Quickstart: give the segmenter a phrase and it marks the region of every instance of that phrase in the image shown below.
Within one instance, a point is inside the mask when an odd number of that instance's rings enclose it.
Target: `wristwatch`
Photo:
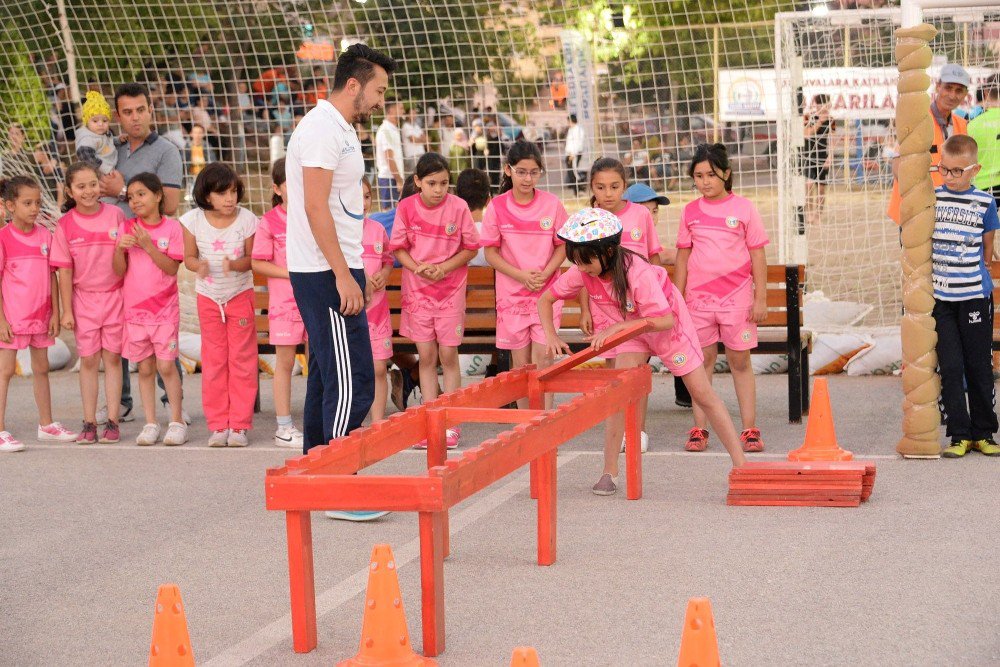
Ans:
[[[119,201],[123,202],[127,201],[127,186],[123,186],[117,197]]]

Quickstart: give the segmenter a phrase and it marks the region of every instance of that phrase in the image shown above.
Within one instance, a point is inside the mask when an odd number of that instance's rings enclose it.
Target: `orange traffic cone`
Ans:
[[[853,459],[852,452],[839,448],[836,438],[826,378],[816,378],[813,387],[813,397],[811,402],[805,438],[803,446],[788,453],[788,460],[805,462],[810,461],[848,461]]]
[[[437,665],[435,660],[420,656],[412,650],[399,586],[395,560],[391,548],[388,544],[374,546],[371,558],[368,587],[366,593],[362,633],[359,652],[354,658],[340,662],[337,667],[415,667]]]
[[[721,667],[713,615],[709,598],[689,598],[681,641],[678,667]]]
[[[540,667],[539,659],[536,650],[531,647],[518,647],[514,650],[510,664],[510,667]]]
[[[164,584],[159,587],[156,601],[151,645],[148,663],[149,667],[194,667],[195,663],[179,588],[173,584]]]

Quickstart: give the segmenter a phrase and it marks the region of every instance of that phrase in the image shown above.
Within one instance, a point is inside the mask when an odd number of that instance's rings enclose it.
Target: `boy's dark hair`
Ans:
[[[465,201],[471,211],[484,209],[490,200],[491,183],[488,174],[481,169],[467,168],[458,175],[456,186],[456,196]]]
[[[538,165],[539,169],[544,170],[544,161],[541,152],[535,143],[526,141],[522,139],[515,142],[508,151],[506,155],[506,162],[511,170],[520,162],[524,160],[532,160]],[[511,177],[504,171],[502,175],[499,191],[502,194],[512,189],[513,185]]]
[[[569,117],[569,121],[572,123],[578,123],[576,114],[570,114]]]
[[[152,192],[160,195],[159,208],[159,212],[161,216],[164,214],[165,201],[164,200],[164,189],[161,181],[156,174],[149,172],[142,172],[130,178],[127,184],[126,189],[135,183],[140,183]]]
[[[70,165],[67,169],[65,175],[64,203],[61,208],[61,212],[65,213],[76,207],[77,203],[71,193],[71,187],[75,176],[79,173],[86,171],[92,172],[99,177],[100,175],[97,168],[92,164],[85,162],[77,162]]]
[[[18,198],[21,189],[25,187],[40,190],[42,188],[34,177],[26,175],[16,175],[5,179],[0,179],[0,198],[4,201],[14,201]]]
[[[286,182],[285,163],[285,158],[280,158],[273,163],[271,170],[271,178],[274,185],[279,187]],[[277,207],[283,203],[281,196],[276,193],[272,193],[272,207]]]
[[[448,174],[450,179],[450,169],[447,161],[442,155],[432,152],[428,152],[421,156],[415,168],[415,178],[423,179],[433,174],[443,171]]]
[[[724,181],[725,188],[728,193],[732,191],[733,176],[732,169],[727,150],[724,144],[717,143],[715,144],[701,144],[697,146],[694,155],[691,160],[688,171],[689,177],[693,178],[695,168],[699,163],[707,161],[717,174],[723,174],[728,171],[729,175]]]
[[[588,178],[588,183],[591,184],[598,173],[606,171],[615,171],[622,179],[624,184],[623,191],[629,186],[628,174],[623,164],[618,159],[607,157],[601,157],[594,162],[591,168]],[[590,206],[593,207],[596,205],[596,196],[591,195]]]
[[[236,188],[238,203],[243,201],[245,190],[242,180],[233,168],[223,162],[214,162],[209,164],[198,174],[193,189],[193,196],[197,206],[203,210],[213,210],[207,198],[210,193],[223,193],[234,187]]]
[[[341,54],[338,58],[332,87],[334,91],[342,90],[351,78],[356,80],[363,86],[375,76],[375,66],[382,67],[390,76],[397,68],[397,63],[391,58],[363,44],[354,44]]]
[[[114,105],[116,112],[118,108],[118,102],[121,97],[144,97],[147,105],[151,105],[151,99],[149,93],[148,87],[139,83],[132,82],[119,85],[115,91],[114,98]]]

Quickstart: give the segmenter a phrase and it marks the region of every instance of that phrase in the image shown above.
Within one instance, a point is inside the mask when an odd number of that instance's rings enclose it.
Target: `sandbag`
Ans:
[[[831,301],[820,290],[805,295],[803,309],[804,327],[810,330],[821,330],[834,326],[854,325],[859,322],[873,310],[873,306],[857,302],[841,301]]]
[[[812,375],[836,374],[842,372],[847,363],[859,352],[871,346],[872,342],[869,336],[851,333],[820,333],[815,335],[809,362]]]
[[[882,376],[891,375],[902,368],[902,346],[899,331],[895,331],[875,335],[872,339],[872,346],[860,351],[847,362],[845,369],[848,375],[852,377],[870,375]]]
[[[485,376],[487,366],[491,360],[491,356],[482,354],[461,354],[459,359],[462,376],[468,377],[479,376]]]
[[[192,333],[180,332],[178,338],[178,344],[179,360],[184,371],[188,374],[194,374],[200,370],[201,358],[201,335]]]
[[[788,355],[784,354],[757,354],[751,356],[751,362],[753,369],[755,375],[783,374],[788,372]]]
[[[56,338],[53,346],[47,347],[47,354],[50,371],[60,370],[68,366],[71,356],[70,350],[65,342],[58,338]],[[30,347],[17,351],[16,355],[15,372],[16,376],[27,377],[32,376],[31,362],[30,357]]]

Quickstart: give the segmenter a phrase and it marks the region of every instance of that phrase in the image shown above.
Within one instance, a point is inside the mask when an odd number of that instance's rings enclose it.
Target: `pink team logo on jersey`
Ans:
[[[673,364],[678,367],[682,366],[686,363],[687,359],[686,355],[680,353],[673,356],[672,359]]]
[[[383,341],[383,346],[386,350],[391,348],[391,342],[388,338]]]
[[[112,228],[108,230],[108,234],[110,239],[115,240],[118,238],[118,229],[116,228]]]
[[[455,330],[457,335],[461,336],[463,328],[462,325],[457,325]]]
[[[744,330],[741,334],[741,340],[744,342],[749,342],[751,339],[751,334],[748,330]]]
[[[631,301],[626,301],[626,311],[632,313],[630,312],[635,312],[635,306],[633,302]]]
[[[40,251],[43,256],[48,256],[49,252],[49,248],[47,243],[42,243],[40,247]]]
[[[633,240],[637,241],[641,238],[642,234],[642,230],[639,228],[633,228],[630,233],[630,236]]]
[[[177,343],[176,339],[171,339],[168,344],[168,350],[173,351],[177,349]]]
[[[540,228],[544,230],[548,230],[552,228],[553,224],[553,221],[551,217],[545,217],[540,220]]]
[[[453,234],[457,231],[458,227],[456,223],[449,223],[446,228],[446,232],[449,236]]]
[[[169,244],[169,239],[165,237],[158,239],[156,245],[159,250],[164,251],[168,248]]]
[[[730,216],[726,218],[725,222],[728,227],[734,229],[739,225],[739,219],[733,216]]]
[[[383,243],[381,242],[376,242],[374,245],[374,252],[377,254],[382,254],[383,252]]]

